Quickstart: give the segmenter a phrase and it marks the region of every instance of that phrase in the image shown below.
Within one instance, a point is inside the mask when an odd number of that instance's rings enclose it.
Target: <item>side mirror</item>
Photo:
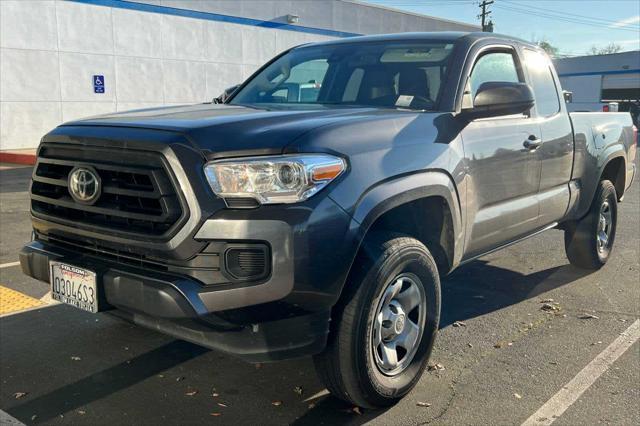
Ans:
[[[222,94],[217,97],[213,99],[213,103],[216,104],[221,104],[225,103],[228,98],[240,87],[240,83],[230,87],[224,90]]]
[[[528,111],[533,107],[535,102],[532,89],[526,83],[498,82],[484,82],[478,89],[474,99],[472,108],[464,109],[461,115],[469,120],[492,117],[524,113]]]

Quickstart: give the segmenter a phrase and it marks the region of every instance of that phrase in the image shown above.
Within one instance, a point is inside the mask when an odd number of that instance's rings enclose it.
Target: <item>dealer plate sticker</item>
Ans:
[[[52,298],[60,302],[71,305],[83,310],[94,313],[98,313],[98,299],[96,273],[92,271],[55,261],[50,261],[50,275]]]

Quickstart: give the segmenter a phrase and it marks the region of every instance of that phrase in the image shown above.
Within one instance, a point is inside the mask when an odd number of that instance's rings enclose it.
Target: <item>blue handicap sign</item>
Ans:
[[[94,93],[105,93],[105,83],[104,76],[102,75],[93,75],[93,81]]]

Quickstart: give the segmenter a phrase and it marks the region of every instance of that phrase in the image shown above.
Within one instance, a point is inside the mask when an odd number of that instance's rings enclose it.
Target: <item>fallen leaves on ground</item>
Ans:
[[[176,378],[176,382],[179,382],[185,380],[185,377],[184,376],[180,376]]]
[[[346,413],[360,415],[362,414],[361,408],[357,406],[353,406],[353,407],[341,410],[342,411]]]
[[[226,404],[222,403],[218,402],[220,403],[217,403],[218,406],[226,408],[227,406]]]
[[[516,393],[514,393],[514,397],[517,399],[522,399],[522,396],[520,394]]]
[[[466,327],[466,323],[462,321],[456,321],[452,324],[453,326],[454,327]]]
[[[303,395],[304,391],[302,387],[301,386],[297,386],[293,389],[294,393],[295,393],[301,396]]]
[[[198,390],[190,390],[185,393],[186,396],[196,396],[194,395],[198,394]]]
[[[273,401],[270,403],[274,406],[280,406],[282,405],[282,401]]]
[[[552,314],[556,316],[562,315],[563,317],[567,317],[566,316],[561,314],[562,308],[559,303],[555,302],[540,302],[542,303],[541,310],[547,313]],[[544,299],[547,300],[551,300],[549,299]]]
[[[22,398],[28,394],[28,392],[18,392],[14,393],[14,399],[18,399]]]
[[[595,315],[588,313],[584,313],[577,318],[582,319],[599,319],[599,317]]]
[[[76,361],[80,361],[81,359],[80,357],[76,356],[71,356],[71,358],[70,356],[71,360]]]
[[[542,304],[541,309],[542,310],[548,312],[557,312],[561,310],[561,309],[560,305],[556,302],[546,302]]]
[[[210,413],[210,415],[215,417],[220,416],[221,416],[221,413],[219,412],[214,412]]]
[[[415,404],[419,407],[429,407],[433,404],[426,402],[418,402]]]
[[[76,412],[80,415],[85,415],[86,413],[86,411],[84,410],[79,410]]]
[[[445,368],[442,364],[438,363],[429,363],[427,368],[429,372],[430,371],[440,371],[445,370]]]

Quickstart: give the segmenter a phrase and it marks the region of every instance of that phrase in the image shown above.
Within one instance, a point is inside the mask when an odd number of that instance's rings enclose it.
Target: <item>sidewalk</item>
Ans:
[[[0,163],[20,164],[25,165],[34,165],[36,162],[36,149],[14,150],[8,150],[0,151]]]

